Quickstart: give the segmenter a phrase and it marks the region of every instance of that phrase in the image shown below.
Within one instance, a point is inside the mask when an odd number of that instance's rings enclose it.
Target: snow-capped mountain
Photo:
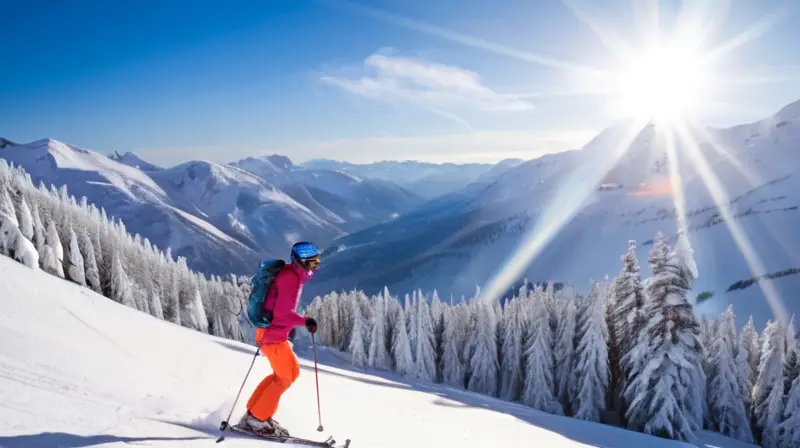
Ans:
[[[229,164],[251,172],[268,180],[274,180],[280,178],[288,173],[294,168],[294,164],[288,157],[279,155],[270,155],[259,157],[249,157]]]
[[[190,266],[202,267],[204,271],[222,273],[250,269],[257,255],[253,250],[211,224],[206,219],[178,208],[168,194],[150,177],[140,170],[118,162],[100,154],[51,139],[43,139],[26,144],[0,149],[0,157],[26,169],[35,184],[54,185],[58,188],[65,184],[69,193],[77,198],[84,196],[99,208],[104,208],[108,215],[121,219],[128,230],[148,238],[154,244],[161,248],[172,247],[173,255],[186,257]]]
[[[272,182],[298,202],[309,208],[318,216],[323,217],[341,230],[347,233],[360,230],[396,218],[423,203],[424,199],[416,194],[392,182],[378,179],[363,179],[340,170],[316,170],[297,168],[286,156],[272,155],[264,157],[245,159],[229,164],[246,170]]]
[[[141,158],[136,154],[132,152],[128,152],[120,154],[116,151],[108,156],[108,157],[123,164],[136,168],[146,172],[149,171],[157,171],[163,168],[159,166],[151,163]]]
[[[0,149],[5,148],[10,146],[14,146],[17,144],[5,138],[1,137],[0,138]]]
[[[202,218],[229,235],[262,253],[285,255],[289,246],[299,239],[311,239],[315,241],[328,241],[345,234],[335,226],[292,198],[263,178],[243,169],[227,165],[222,165],[207,161],[192,161],[170,168],[149,174],[152,178],[168,195],[180,209]]]
[[[514,158],[496,165],[471,163],[467,164],[460,164],[450,163],[438,164],[415,161],[387,161],[365,164],[356,164],[325,159],[317,159],[300,164],[302,168],[313,170],[341,171],[365,179],[377,179],[395,183],[425,198],[430,199],[454,192],[475,181],[491,170],[501,171],[505,166],[510,168]]]
[[[322,268],[309,288],[316,293],[358,286],[372,293],[385,286],[398,293],[414,289],[437,290],[442,296],[471,294],[509,266],[505,263],[531,243],[541,247],[528,266],[510,265],[532,281],[574,282],[580,290],[588,279],[617,275],[629,239],[636,239],[643,275],[650,275],[646,260],[654,237],[659,231],[672,238],[677,232],[675,201],[671,194],[669,160],[662,129],[650,124],[631,133],[629,123],[622,123],[603,132],[582,149],[549,155],[517,165],[488,185],[475,185],[431,202],[398,219],[340,238],[329,247]],[[760,328],[774,314],[758,284],[751,284],[751,269],[777,278],[760,280],[762,286],[770,282],[789,312],[800,312],[800,301],[794,296],[800,275],[788,275],[800,269],[800,243],[795,230],[800,224],[800,165],[800,101],[763,120],[726,129],[693,128],[688,131],[700,145],[688,144],[676,136],[676,172],[684,193],[688,232],[700,273],[695,292],[711,291],[714,297],[697,305],[700,311],[718,314],[730,303],[735,305],[740,326],[751,312]],[[619,144],[628,133],[633,139],[628,146]],[[752,259],[751,249],[761,260]]]

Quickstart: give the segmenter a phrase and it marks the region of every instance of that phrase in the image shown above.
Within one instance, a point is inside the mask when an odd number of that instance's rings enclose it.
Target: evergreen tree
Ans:
[[[476,329],[472,334],[474,350],[470,362],[470,366],[472,373],[467,388],[468,390],[496,397],[498,388],[498,373],[499,365],[497,349],[496,316],[491,304],[481,298],[477,298],[478,302],[477,307],[478,319]]]
[[[708,403],[711,429],[726,436],[747,442],[753,442],[752,435],[744,402],[732,348],[737,342],[735,326],[735,316],[731,305],[723,315],[718,336],[712,343],[709,354],[711,368],[709,378]]]
[[[800,361],[798,358],[798,353],[799,349],[796,337],[796,332],[794,324],[794,316],[792,316],[787,326],[786,335],[786,340],[784,356],[784,393],[788,395],[794,381],[800,374]]]
[[[635,366],[623,365],[621,359],[631,359],[626,356],[637,342],[640,334],[647,321],[644,311],[645,303],[645,294],[640,275],[640,268],[636,253],[636,242],[631,239],[628,243],[628,250],[622,258],[622,269],[619,275],[615,280],[613,288],[614,296],[611,301],[613,308],[609,311],[611,318],[609,331],[613,336],[610,354],[612,377],[612,394],[611,401],[616,403],[626,384],[625,379]],[[664,253],[665,246],[659,246],[659,254]],[[658,259],[656,263],[662,263]]]
[[[40,216],[38,204],[34,202],[32,214],[34,237],[33,242],[41,260],[44,261],[46,243],[45,230]]]
[[[515,401],[520,397],[522,388],[522,382],[524,377],[522,367],[523,343],[523,330],[521,318],[521,303],[519,298],[515,298],[506,303],[506,311],[503,317],[503,325],[505,328],[503,335],[501,364],[500,375],[501,375],[500,382],[501,387],[500,394],[500,398],[509,401]]]
[[[99,272],[95,257],[95,252],[91,238],[87,234],[85,229],[80,238],[81,252],[83,254],[85,267],[85,277],[87,285],[96,292],[102,293]],[[163,267],[157,265],[156,269],[160,269]]]
[[[60,239],[56,229],[54,221],[50,220],[48,224],[46,238],[45,252],[42,267],[46,272],[59,277],[64,278],[63,261],[63,251]]]
[[[374,307],[374,312],[372,317],[371,334],[369,349],[368,366],[384,369],[390,369],[390,363],[389,354],[387,350],[386,337],[387,332],[386,325],[387,318],[386,315],[386,299],[382,293],[373,299]]]
[[[349,342],[348,350],[351,356],[351,363],[357,367],[363,367],[367,365],[368,358],[365,345],[366,325],[364,318],[359,305],[355,300],[352,304],[353,320],[353,326]]]
[[[796,377],[793,381],[792,386],[786,398],[786,402],[783,421],[780,425],[779,430],[781,434],[781,447],[796,447],[800,446],[800,377]]]
[[[67,273],[70,280],[82,286],[86,286],[85,269],[83,257],[79,248],[77,236],[71,226],[69,229],[69,265],[68,263]]]
[[[417,302],[415,329],[416,327],[415,366],[415,377],[429,381],[434,381],[436,377],[436,370],[433,335],[433,325],[428,304],[424,298],[420,298]]]
[[[576,358],[577,362],[575,374],[578,378],[578,393],[574,401],[575,418],[599,422],[601,414],[605,407],[605,401],[609,380],[609,369],[605,333],[605,289],[602,285],[594,284],[592,288],[589,312],[582,324],[581,332],[582,336],[577,348]]]
[[[136,309],[136,305],[134,301],[133,293],[128,276],[125,272],[118,253],[112,257],[112,299],[128,307]]]
[[[537,288],[533,295],[530,305],[528,309],[531,315],[525,351],[526,363],[526,375],[523,386],[522,403],[539,410],[554,414],[563,414],[563,410],[555,396],[553,345],[553,333],[550,324],[550,314],[547,308],[545,296],[541,288]]]
[[[412,352],[405,323],[405,313],[401,306],[398,310],[397,320],[398,324],[395,328],[393,339],[392,350],[395,368],[398,373],[405,377],[410,377],[414,375],[415,367]]]
[[[780,448],[780,424],[783,419],[784,405],[784,383],[783,360],[785,349],[785,330],[779,322],[773,321],[768,323],[763,333],[764,339],[761,358],[754,390],[754,416],[759,434],[760,445],[765,448]]]
[[[574,376],[573,367],[575,361],[575,347],[577,316],[577,310],[574,298],[568,298],[562,301],[564,310],[561,317],[555,339],[554,355],[555,363],[555,375],[554,379],[557,398],[568,415],[572,415],[574,411],[571,404],[574,400],[570,388],[570,378]]]
[[[15,209],[12,201],[5,187],[0,187],[0,216],[5,216],[15,227],[19,227],[19,222],[17,218]]]
[[[461,303],[460,304],[447,310],[443,340],[444,349],[443,354],[443,379],[445,383],[460,388],[465,387],[465,374],[461,355],[463,352],[464,340],[466,335],[464,331],[467,311],[465,304]]]
[[[22,197],[19,209],[19,228],[23,236],[30,241],[34,241],[33,217],[29,208],[27,202],[24,197]]]
[[[629,405],[626,416],[629,427],[650,434],[681,440],[696,440],[695,432],[701,425],[705,378],[702,372],[701,362],[703,353],[699,337],[699,325],[687,297],[696,273],[683,245],[664,256],[664,248],[658,244],[649,258],[655,275],[648,281],[645,314],[650,317],[636,344],[623,359],[623,364],[633,366],[625,391],[625,400]]]
[[[760,350],[758,347],[758,335],[755,329],[752,314],[743,329],[739,338],[739,346],[735,361],[737,368],[737,379],[748,415],[752,416],[752,396],[754,383],[757,376],[758,360],[760,357]]]

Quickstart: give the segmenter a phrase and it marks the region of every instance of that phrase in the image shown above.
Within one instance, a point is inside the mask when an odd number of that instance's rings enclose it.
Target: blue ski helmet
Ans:
[[[320,265],[320,252],[316,245],[308,242],[298,242],[293,245],[291,252],[292,259],[308,269],[314,269]]]

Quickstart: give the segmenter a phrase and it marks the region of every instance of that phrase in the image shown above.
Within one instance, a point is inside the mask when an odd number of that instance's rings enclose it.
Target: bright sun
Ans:
[[[702,103],[707,96],[708,78],[701,54],[685,49],[664,47],[651,49],[631,58],[618,74],[617,83],[620,105],[624,115],[664,121],[670,121],[692,114]]]

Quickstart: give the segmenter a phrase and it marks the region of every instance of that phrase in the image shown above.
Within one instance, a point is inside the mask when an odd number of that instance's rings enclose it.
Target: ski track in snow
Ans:
[[[58,278],[32,270],[5,257],[0,257],[0,448],[63,447],[120,447],[128,445],[162,447],[253,447],[284,446],[227,431],[224,443],[217,444],[219,422],[226,418],[255,350],[253,346],[206,335],[155,319]],[[323,432],[317,432],[316,391],[309,347],[299,347],[302,375],[284,396],[277,419],[297,436],[323,440],[331,434],[340,444],[350,437],[352,448],[443,447],[597,447],[610,448],[623,447],[676,448],[690,446],[608,426],[540,413],[527,407],[444,386],[408,380],[386,372],[358,370],[349,365],[345,354],[318,346]],[[238,421],[250,393],[269,370],[266,360],[258,358],[231,420]],[[752,447],[720,436],[707,435],[710,446],[726,448]]]

